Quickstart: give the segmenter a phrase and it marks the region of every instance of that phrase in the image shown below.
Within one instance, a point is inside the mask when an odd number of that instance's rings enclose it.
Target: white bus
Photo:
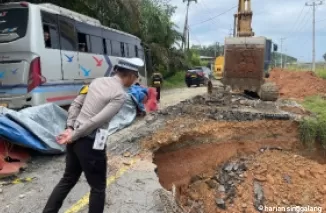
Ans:
[[[16,109],[48,103],[54,103],[62,106],[69,105],[77,95],[82,85],[90,83],[94,78],[112,75],[113,68],[120,57],[138,57],[145,60],[144,50],[138,37],[116,30],[101,25],[100,21],[58,6],[50,4],[33,4],[25,2],[18,3],[8,3],[0,5],[0,106]],[[147,86],[147,74],[145,66],[140,72],[140,83]]]

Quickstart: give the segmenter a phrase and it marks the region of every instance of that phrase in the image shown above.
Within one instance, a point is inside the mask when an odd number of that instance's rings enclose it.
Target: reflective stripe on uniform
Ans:
[[[79,93],[80,94],[87,94],[88,92],[89,87],[90,86],[86,85],[82,87]]]

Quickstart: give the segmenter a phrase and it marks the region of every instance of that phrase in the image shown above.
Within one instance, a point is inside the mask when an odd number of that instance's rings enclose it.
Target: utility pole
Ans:
[[[234,35],[234,30],[231,25],[229,32],[229,37],[233,37]]]
[[[313,21],[312,25],[313,29],[311,30],[313,30],[312,35],[313,39],[312,37],[312,71],[315,72],[316,70],[316,66],[315,57],[316,53],[315,46],[315,27],[316,19],[315,21],[316,11],[316,6],[319,6],[323,4],[323,1],[312,0],[312,3],[308,3],[307,1],[306,6],[312,6],[313,10]]]
[[[219,42],[216,42],[215,47],[215,58],[219,56]]]
[[[281,52],[280,50],[281,58],[281,69],[283,69],[283,41],[287,38],[282,38],[280,39],[281,41]]]
[[[197,0],[187,0],[183,0],[183,2],[187,2],[187,7],[185,21],[184,29],[183,34],[182,49],[185,50],[187,46],[188,50],[189,50],[189,29],[188,18],[190,3],[193,1],[196,3],[197,3]]]

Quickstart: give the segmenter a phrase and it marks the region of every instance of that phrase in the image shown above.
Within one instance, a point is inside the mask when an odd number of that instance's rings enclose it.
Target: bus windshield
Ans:
[[[0,43],[9,42],[16,40],[25,36],[26,35],[28,19],[28,8],[7,8],[9,9],[0,8]]]

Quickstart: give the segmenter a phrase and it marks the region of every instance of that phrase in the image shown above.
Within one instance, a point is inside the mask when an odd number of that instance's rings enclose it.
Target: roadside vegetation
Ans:
[[[185,81],[185,72],[179,71],[174,75],[170,77],[165,79],[163,85],[163,89],[164,89],[181,88],[186,86]]]
[[[316,75],[321,78],[326,79],[326,65],[320,64],[322,65],[317,65],[316,70]],[[285,69],[289,71],[299,71],[297,72],[308,71],[312,69],[309,67],[301,67],[297,65],[290,65],[285,68]]]
[[[183,68],[183,69],[176,72],[169,70],[171,71],[164,70],[163,66],[159,68],[159,72],[163,73],[164,79],[163,89],[168,89],[185,87],[186,86],[185,81],[185,71],[189,68],[196,66],[204,66],[207,64],[202,63],[200,59],[199,51],[196,49],[190,49],[190,50],[186,52],[187,58],[187,66]]]
[[[304,100],[303,105],[303,106],[311,112],[312,112],[314,116],[303,119],[300,124],[300,133],[301,141],[302,141],[304,145],[306,145],[311,148],[314,147],[315,143],[319,143],[326,151],[326,97],[318,96],[311,96],[313,97],[308,97]]]

